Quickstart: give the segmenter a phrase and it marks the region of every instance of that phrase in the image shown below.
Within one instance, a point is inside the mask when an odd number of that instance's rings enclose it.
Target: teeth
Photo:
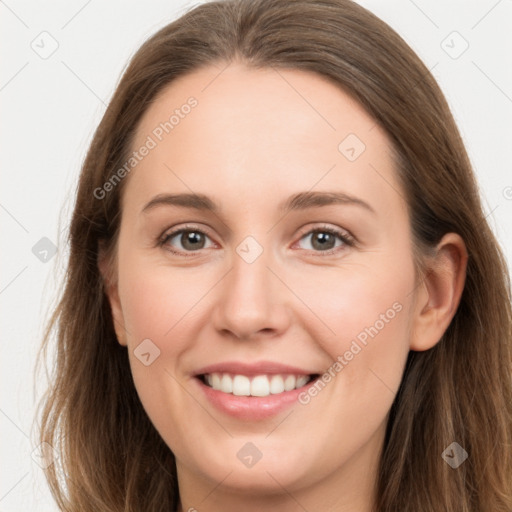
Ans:
[[[254,396],[264,397],[270,395],[270,384],[268,378],[264,375],[254,377],[251,383],[251,395]]]
[[[251,384],[249,378],[245,376],[241,375],[236,375],[232,382],[232,393],[237,396],[249,396],[251,393]]]
[[[233,382],[229,375],[223,375],[221,379],[220,390],[225,393],[232,393],[233,389]]]
[[[284,387],[285,391],[289,391],[295,389],[296,379],[297,378],[292,375],[288,375],[285,380],[284,383]]]
[[[212,388],[216,390],[220,390],[221,385],[220,376],[219,374],[215,373],[213,375],[212,373],[211,384]]]
[[[298,388],[299,388],[305,385],[309,380],[309,376],[302,375],[298,377],[297,380],[295,387]]]
[[[282,376],[278,375],[274,375],[271,379],[270,384],[270,393],[273,394],[278,394],[283,392],[284,390],[284,382]]]
[[[309,382],[310,377],[306,375],[260,375],[256,376],[251,379],[244,375],[235,375],[215,373],[205,375],[205,381],[213,389],[238,396],[248,396],[265,397],[271,394],[279,394],[285,391],[289,391],[302,387]]]

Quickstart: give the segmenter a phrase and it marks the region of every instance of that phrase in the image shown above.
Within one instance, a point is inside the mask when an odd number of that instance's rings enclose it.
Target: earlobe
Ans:
[[[98,254],[98,266],[102,280],[103,280],[105,293],[109,302],[112,316],[113,323],[117,338],[119,343],[123,346],[127,346],[126,335],[126,330],[124,326],[124,318],[119,297],[117,281],[112,270],[112,265],[105,249],[103,245],[100,244],[100,248]]]
[[[439,342],[452,320],[460,302],[465,282],[468,256],[464,240],[456,233],[448,233],[441,240],[437,246],[435,255],[431,258],[429,266],[423,281],[416,294],[416,299],[410,345],[410,350],[423,351],[430,349]]]

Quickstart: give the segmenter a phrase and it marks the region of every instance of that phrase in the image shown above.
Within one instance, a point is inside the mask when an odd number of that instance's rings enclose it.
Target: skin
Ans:
[[[453,232],[444,236],[429,264],[432,270],[421,282],[415,274],[408,211],[390,154],[390,139],[357,103],[329,81],[313,73],[295,70],[251,69],[240,62],[205,67],[170,84],[143,115],[132,148],[139,148],[156,126],[194,95],[199,104],[140,162],[124,184],[121,229],[114,263],[102,258],[99,266],[106,277],[109,263],[114,265],[115,279],[106,283],[119,342],[127,347],[136,388],[149,417],[176,457],[182,510],[215,511],[371,511],[373,488],[389,410],[399,386],[409,350],[428,350],[438,342],[455,313],[464,284],[467,255],[462,239]],[[213,407],[199,391],[192,374],[202,366],[223,361],[277,361],[322,373],[350,348],[352,341],[397,302],[402,308],[307,405],[297,403],[270,419],[248,422],[225,415]],[[290,212],[283,216],[277,205],[295,193],[307,191],[341,191],[366,201],[374,212],[354,204],[337,204]],[[158,194],[193,192],[206,194],[221,206],[220,214],[173,206],[159,206],[142,213],[144,206]],[[158,246],[159,237],[188,223],[208,234],[196,243],[197,251],[186,248],[180,234]],[[315,242],[324,225],[351,234],[357,242],[351,247],[335,236],[327,256]],[[352,163],[337,149],[341,141],[352,132],[367,146]],[[247,263],[235,250],[249,234],[264,250],[253,263]],[[147,337],[160,349],[160,356],[146,367],[133,352]],[[235,454],[248,442],[255,444],[264,456],[251,469],[244,466]]]

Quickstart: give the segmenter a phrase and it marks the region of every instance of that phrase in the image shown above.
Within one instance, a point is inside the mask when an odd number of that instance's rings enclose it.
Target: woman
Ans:
[[[484,216],[468,157],[444,97],[428,70],[396,32],[363,8],[347,0],[230,0],[200,5],[158,32],[140,48],[128,67],[97,130],[82,169],[70,234],[71,251],[65,292],[50,325],[58,331],[57,369],[42,412],[41,440],[57,448],[61,458],[45,471],[61,510],[143,511],[316,510],[398,511],[512,511],[512,414],[510,285],[504,258]]]

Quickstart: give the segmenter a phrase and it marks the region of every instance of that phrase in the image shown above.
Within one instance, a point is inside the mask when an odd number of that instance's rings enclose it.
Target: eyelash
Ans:
[[[343,242],[344,246],[351,247],[355,246],[356,242],[355,238],[347,232],[327,226],[321,226],[308,230],[300,236],[299,241],[308,236],[315,233],[328,233],[337,237]],[[158,246],[163,248],[169,240],[180,234],[187,232],[193,232],[202,234],[209,238],[208,234],[203,230],[195,226],[186,226],[164,234],[158,239]],[[196,251],[177,251],[167,247],[165,249],[175,255],[187,257],[195,257],[200,249]],[[318,253],[322,257],[333,255],[343,249],[343,246],[323,251],[316,251],[312,249],[313,253]]]

